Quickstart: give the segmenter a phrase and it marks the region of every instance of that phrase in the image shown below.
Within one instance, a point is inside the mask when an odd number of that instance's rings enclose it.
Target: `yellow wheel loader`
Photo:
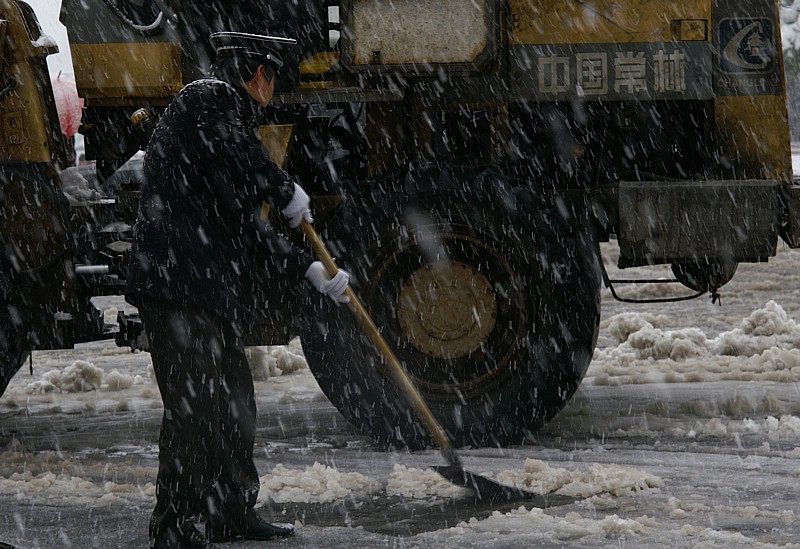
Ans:
[[[3,57],[0,101],[3,269],[0,335],[3,386],[20,366],[28,350],[106,336],[106,327],[95,325],[88,297],[120,287],[138,177],[133,161],[158,116],[184,84],[206,74],[211,61],[208,34],[222,30],[289,36],[299,41],[291,88],[277,94],[273,107],[260,113],[261,136],[272,157],[312,192],[318,228],[341,265],[352,273],[352,284],[438,421],[456,445],[499,446],[522,442],[560,411],[574,393],[589,365],[598,334],[601,284],[610,284],[599,256],[599,243],[614,238],[620,246],[619,268],[669,264],[676,279],[696,294],[716,294],[743,262],[765,262],[775,254],[779,235],[792,247],[800,246],[800,190],[793,186],[778,5],[775,0],[393,0],[186,2],[180,1],[64,0],[60,19],[67,27],[79,93],[85,101],[82,131],[97,180],[113,204],[84,204],[65,210],[59,199],[59,145],[43,61],[47,52],[23,1],[0,0]],[[385,364],[344,308],[321,304],[308,323],[292,323],[294,312],[271,310],[252,332],[252,343],[277,343],[300,334],[308,363],[323,391],[349,421],[383,444],[416,448],[431,444],[427,433],[388,376]],[[123,316],[116,336],[121,344],[135,341],[136,321]],[[101,242],[98,227],[114,236]],[[81,229],[93,238],[75,239]]]

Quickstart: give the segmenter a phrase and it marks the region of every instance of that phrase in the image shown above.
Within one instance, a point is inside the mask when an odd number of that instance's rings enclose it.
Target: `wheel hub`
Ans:
[[[398,320],[407,339],[420,350],[434,357],[445,359],[459,358],[477,350],[491,333],[496,322],[497,306],[493,290],[487,278],[472,266],[456,261],[440,261],[424,265],[411,275],[401,290],[398,301]]]

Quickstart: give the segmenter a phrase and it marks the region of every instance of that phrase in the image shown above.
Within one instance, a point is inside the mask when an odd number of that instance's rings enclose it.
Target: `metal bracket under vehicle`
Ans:
[[[626,285],[631,284],[679,284],[683,285],[680,281],[674,278],[650,279],[645,278],[637,279],[610,279],[604,264],[601,260],[600,263],[605,287],[609,289],[614,299],[619,302],[639,304],[652,303],[666,303],[686,301],[696,299],[710,292],[705,291],[701,291],[688,295],[675,297],[663,298],[640,299],[620,297],[616,291],[614,284]],[[721,303],[719,293],[715,291],[710,291],[712,303]]]

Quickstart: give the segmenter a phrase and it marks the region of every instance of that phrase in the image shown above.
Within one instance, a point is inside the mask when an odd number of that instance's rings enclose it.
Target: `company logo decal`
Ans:
[[[722,70],[731,73],[748,73],[769,72],[774,66],[776,49],[773,26],[773,22],[768,18],[758,19],[729,19],[721,21],[719,26],[720,46],[720,61]]]

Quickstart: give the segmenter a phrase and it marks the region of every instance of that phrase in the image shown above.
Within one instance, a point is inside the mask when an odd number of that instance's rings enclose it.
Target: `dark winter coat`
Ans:
[[[209,78],[196,81],[186,86],[175,98],[162,116],[146,150],[144,161],[144,178],[130,261],[126,298],[136,306],[142,296],[196,305],[236,323],[248,323],[254,307],[263,307],[264,303],[256,303],[260,287],[269,286],[273,292],[280,284],[298,286],[313,259],[259,220],[263,201],[282,210],[289,202],[293,193],[293,180],[270,160],[267,150],[258,138],[253,120],[256,104],[240,86]]]

